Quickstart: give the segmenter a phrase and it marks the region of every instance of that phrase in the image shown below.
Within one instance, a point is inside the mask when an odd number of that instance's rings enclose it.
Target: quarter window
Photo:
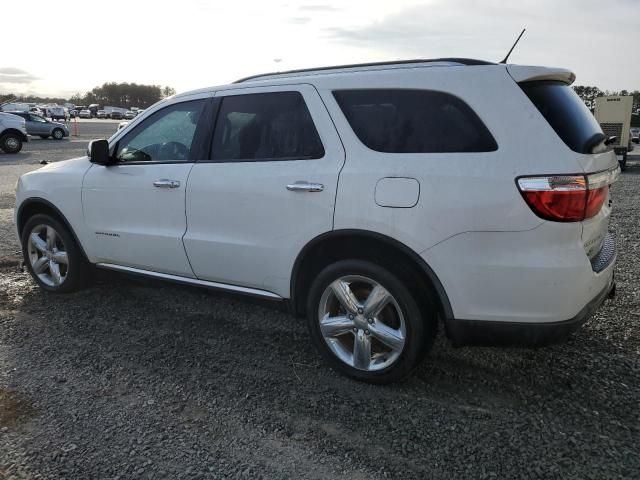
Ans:
[[[252,161],[316,159],[324,156],[324,150],[312,119],[302,96],[299,92],[274,92],[270,93],[250,94],[223,97],[218,116],[212,146],[212,159],[218,161]]]
[[[397,89],[364,89],[360,90],[339,90],[332,93],[357,137],[369,148],[376,151],[388,153],[439,153],[462,152],[484,152],[497,150],[497,145],[492,135],[473,110],[459,98],[447,93],[427,90]]]
[[[205,104],[205,100],[195,100],[168,106],[156,112],[147,119],[119,142],[116,157],[120,162],[162,161],[169,162],[193,160],[192,148],[199,119]]]

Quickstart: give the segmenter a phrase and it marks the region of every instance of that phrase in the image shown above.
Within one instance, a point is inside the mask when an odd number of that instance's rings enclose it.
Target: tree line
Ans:
[[[60,104],[68,102],[77,105],[87,106],[91,104],[96,104],[127,108],[135,107],[146,108],[160,100],[176,93],[174,88],[167,86],[126,83],[107,82],[83,94],[77,93],[68,99],[60,98],[29,96],[6,94],[0,94],[0,103],[9,101],[43,103],[55,103]]]
[[[579,97],[580,97],[590,110],[595,109],[595,99],[598,97],[613,95],[618,95],[625,96],[632,95],[633,97],[634,113],[640,106],[640,91],[636,90],[632,91],[623,90],[619,91],[607,91],[609,90],[601,91],[598,87],[577,85],[572,87]]]
[[[68,102],[78,105],[85,105],[96,104],[113,106],[125,108],[135,107],[146,108],[162,99],[175,94],[175,89],[167,86],[163,87],[156,85],[145,85],[133,83],[124,83],[108,82],[91,90],[83,95],[77,94],[70,98]]]

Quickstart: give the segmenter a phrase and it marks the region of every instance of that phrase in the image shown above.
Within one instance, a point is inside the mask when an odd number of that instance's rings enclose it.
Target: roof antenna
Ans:
[[[520,39],[523,35],[526,29],[527,28],[523,28],[522,32],[520,34],[517,38],[515,42],[505,57],[501,62],[498,63],[502,64],[506,64],[507,61],[510,55],[518,43]]]

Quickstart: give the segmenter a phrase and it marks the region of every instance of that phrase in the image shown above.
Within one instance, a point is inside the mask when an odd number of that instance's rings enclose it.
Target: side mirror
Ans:
[[[88,150],[88,155],[91,163],[95,163],[101,165],[108,165],[114,162],[110,159],[109,150],[109,145],[107,140],[102,139],[100,140],[94,140],[89,143]]]

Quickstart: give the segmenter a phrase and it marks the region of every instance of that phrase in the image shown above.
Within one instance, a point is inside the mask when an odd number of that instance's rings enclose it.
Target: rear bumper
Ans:
[[[607,298],[615,297],[615,282],[612,276],[609,284],[574,317],[568,320],[557,322],[531,323],[485,321],[448,319],[446,323],[446,332],[454,346],[507,346],[536,347],[560,343],[566,340],[570,333],[576,330],[591,317]]]

